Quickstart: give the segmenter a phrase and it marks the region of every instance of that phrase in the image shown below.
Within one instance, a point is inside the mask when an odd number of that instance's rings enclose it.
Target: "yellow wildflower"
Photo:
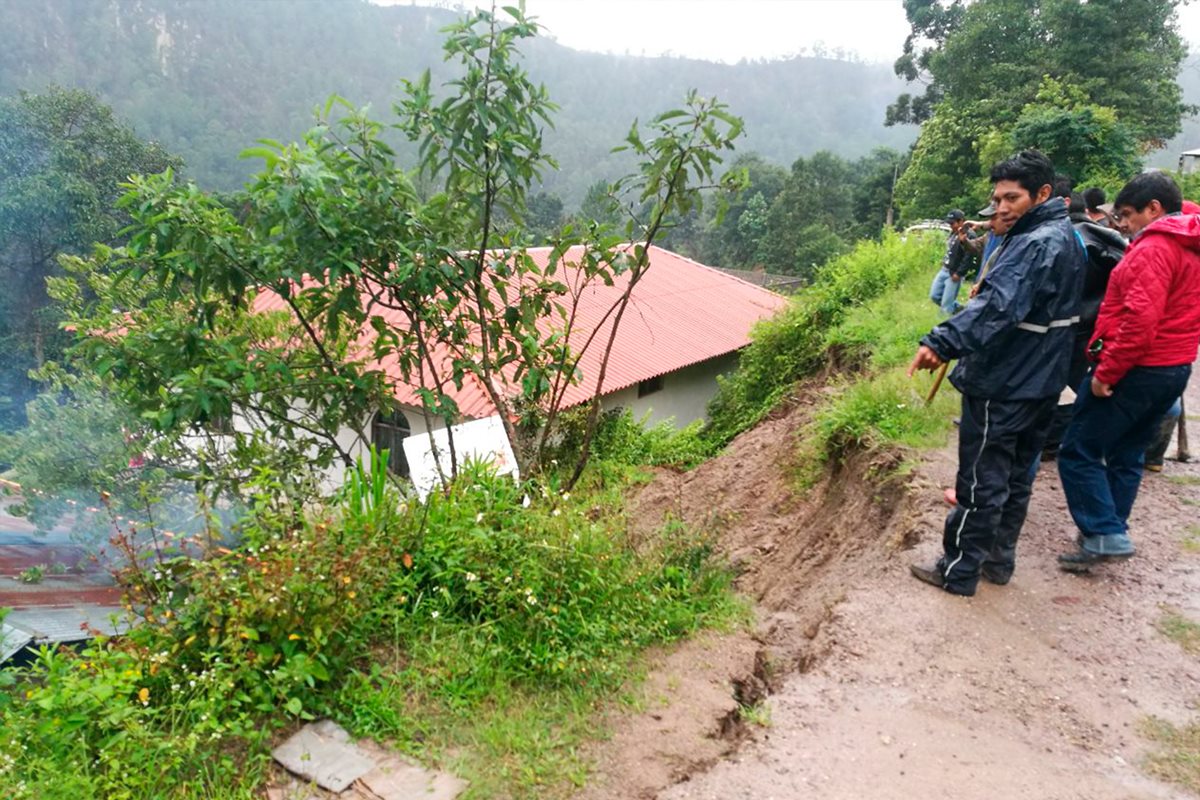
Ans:
[[[150,693],[148,688],[143,687],[139,689],[137,694],[140,701],[143,705],[148,705]]]

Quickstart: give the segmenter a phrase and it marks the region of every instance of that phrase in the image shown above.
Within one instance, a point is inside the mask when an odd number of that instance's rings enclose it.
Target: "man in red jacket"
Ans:
[[[1062,443],[1058,466],[1070,512],[1081,533],[1076,551],[1059,556],[1060,567],[1069,571],[1084,571],[1100,561],[1129,558],[1135,551],[1126,525],[1140,484],[1144,451],[1161,419],[1186,386],[1200,343],[1200,216],[1181,214],[1182,200],[1179,187],[1165,173],[1154,172],[1138,175],[1120,191],[1113,206],[1125,234],[1134,238],[1121,262],[1112,272],[1089,347],[1096,364],[1078,388],[1073,420]]]

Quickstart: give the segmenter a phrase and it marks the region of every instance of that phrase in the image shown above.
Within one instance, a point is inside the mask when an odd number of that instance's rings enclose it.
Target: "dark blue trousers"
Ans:
[[[965,595],[973,595],[984,563],[997,573],[1010,574],[1014,570],[1017,540],[1025,519],[1035,474],[1034,465],[1043,447],[1057,400],[1054,396],[1036,400],[990,400],[963,395],[959,433],[958,466],[956,481],[957,504],[946,519],[943,538],[944,554],[939,563],[948,592]]]
[[[1090,390],[1091,374],[1087,375],[1080,384],[1072,418],[1059,453],[1058,467],[1072,519],[1084,536],[1083,548],[1099,552],[1109,552],[1100,546],[1089,547],[1088,540],[1097,537],[1126,537],[1128,530],[1127,522],[1139,489],[1145,452],[1163,417],[1186,387],[1191,371],[1190,365],[1168,367],[1134,367],[1115,385],[1112,397],[1098,399]]]

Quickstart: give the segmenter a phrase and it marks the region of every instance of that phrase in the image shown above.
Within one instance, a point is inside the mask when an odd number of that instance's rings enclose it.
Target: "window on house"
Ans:
[[[381,411],[376,414],[372,423],[371,432],[372,441],[377,451],[388,450],[388,470],[399,477],[409,477],[409,468],[403,449],[403,440],[411,434],[411,426],[402,412],[396,410],[392,411]]]
[[[638,397],[641,398],[659,391],[663,389],[663,376],[660,375],[655,377],[639,382],[638,387]]]

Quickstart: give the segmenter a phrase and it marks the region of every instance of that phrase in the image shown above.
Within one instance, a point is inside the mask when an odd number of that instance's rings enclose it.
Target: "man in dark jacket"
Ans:
[[[936,368],[949,360],[960,359],[949,379],[963,395],[955,507],[946,518],[942,557],[933,567],[911,566],[915,577],[959,595],[973,596],[981,574],[993,583],[1007,583],[1012,573],[1016,539],[1024,521],[1032,487],[1033,469],[1058,397],[1068,378],[1073,324],[1077,321],[1084,258],[1062,200],[1052,199],[1053,164],[1038,151],[1026,151],[996,165],[991,172],[998,221],[1008,232],[976,295],[964,309],[926,334],[908,372]],[[1001,561],[989,557],[997,540],[1013,545]]]
[[[1084,196],[1073,192],[1068,210],[1069,217],[1084,247],[1086,258],[1080,310],[1080,323],[1076,326],[1068,384],[1073,389],[1079,385],[1088,369],[1087,350],[1111,272],[1123,256],[1127,242],[1119,232],[1092,221],[1087,210]],[[1073,396],[1065,392],[1067,400],[1060,400],[1043,453],[1043,461],[1054,460],[1073,414]]]
[[[1098,361],[1078,387],[1075,411],[1059,454],[1059,470],[1071,515],[1081,533],[1076,550],[1058,557],[1061,568],[1080,572],[1103,560],[1129,558],[1135,551],[1126,524],[1141,481],[1144,452],[1162,418],[1186,386],[1200,341],[1200,216],[1181,215],[1182,199],[1178,185],[1162,172],[1139,174],[1122,189],[1113,204],[1123,231],[1134,238],[1119,265],[1112,271],[1089,349]]]

